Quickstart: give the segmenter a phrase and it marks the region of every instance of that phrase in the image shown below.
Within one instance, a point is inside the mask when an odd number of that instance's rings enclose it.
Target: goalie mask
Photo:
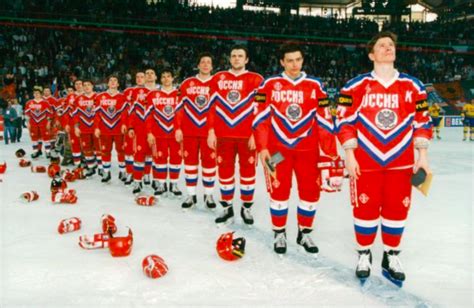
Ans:
[[[133,242],[133,234],[130,228],[129,231],[128,236],[122,237],[114,237],[109,233],[110,238],[109,239],[109,248],[110,252],[113,257],[122,257],[127,256],[131,253]]]
[[[246,240],[242,237],[233,239],[234,232],[230,232],[221,235],[218,240],[216,244],[216,249],[219,256],[223,259],[229,261],[234,261],[243,257],[245,252],[245,246]]]

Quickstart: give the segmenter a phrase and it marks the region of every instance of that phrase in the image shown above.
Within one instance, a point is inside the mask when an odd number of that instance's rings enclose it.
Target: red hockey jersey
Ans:
[[[179,91],[179,100],[180,104],[177,109],[175,121],[175,129],[181,129],[184,136],[194,136],[207,137],[208,133],[207,124],[207,119],[211,104],[211,98],[213,91],[211,85],[212,81],[212,77],[206,80],[202,80],[197,76],[186,79],[181,85]]]
[[[94,133],[94,120],[96,108],[96,103],[95,101],[96,93],[92,93],[89,97],[85,94],[80,95],[75,99],[74,104],[74,109],[72,113],[72,125],[78,126],[82,133]]]
[[[389,82],[381,81],[373,72],[361,75],[351,80],[342,88],[338,101],[337,121],[338,137],[343,147],[347,142],[354,143],[357,139],[357,147],[354,152],[361,170],[394,169],[408,168],[413,166],[414,160],[414,138],[418,137],[430,139],[431,135],[430,117],[428,111],[427,95],[424,85],[417,79],[406,74],[396,72],[396,76]]]
[[[150,91],[146,97],[147,103],[150,108],[149,114],[146,120],[147,130],[158,136],[170,138],[174,138],[174,123],[176,108],[178,108],[179,103],[178,96],[178,89],[174,89],[169,92],[162,90],[158,90]]]
[[[53,115],[51,106],[46,100],[42,99],[38,101],[33,99],[28,101],[25,105],[25,114],[29,119],[29,124],[35,126],[46,126],[48,122],[52,119]]]
[[[211,102],[212,107],[208,117],[208,129],[214,129],[217,137],[248,138],[252,135],[252,123],[255,113],[254,97],[257,89],[263,81],[263,77],[256,73],[245,71],[238,75],[235,74],[230,71],[222,71],[213,76],[213,87],[215,91],[212,97]]]
[[[253,122],[257,147],[257,150],[268,149],[269,144],[273,147],[284,147],[295,150],[318,150],[320,145],[328,155],[335,156],[334,149],[333,134],[334,126],[329,109],[329,102],[321,81],[314,77],[306,75],[303,71],[300,77],[294,80],[288,77],[285,73],[266,79],[259,88],[255,100],[257,104],[257,113]],[[328,144],[332,146],[326,148]]]
[[[118,135],[122,134],[121,129],[122,125],[126,125],[127,121],[127,114],[125,110],[127,106],[124,95],[118,92],[114,95],[113,95],[108,92],[103,92],[98,94],[95,99],[97,107],[94,120],[94,129],[97,128],[101,131],[101,134],[106,135]]]
[[[67,125],[73,125],[72,120],[72,113],[74,112],[75,108],[74,102],[78,96],[82,95],[82,93],[74,92],[75,93],[68,94],[66,97],[64,102],[62,106],[62,114],[61,119],[62,117],[61,123],[64,128]]]
[[[149,89],[145,87],[140,87],[136,86],[132,91],[131,98],[131,104],[129,108],[128,117],[128,125],[129,129],[134,129],[136,133],[142,134],[145,133],[146,127],[146,119],[149,112],[150,107],[147,103],[146,98],[147,94],[151,91],[156,89]]]

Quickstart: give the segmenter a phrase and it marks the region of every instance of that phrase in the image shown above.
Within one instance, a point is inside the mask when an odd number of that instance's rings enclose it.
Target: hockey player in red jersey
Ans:
[[[36,86],[33,90],[33,94],[34,98],[25,104],[25,114],[29,131],[33,145],[33,153],[31,154],[32,158],[36,158],[43,154],[42,153],[41,144],[44,143],[46,156],[48,159],[50,154],[50,134],[51,122],[53,115],[51,106],[42,96],[42,89]]]
[[[178,187],[178,181],[182,161],[181,150],[181,145],[175,140],[174,123],[175,113],[179,103],[178,96],[178,90],[173,87],[173,74],[171,70],[165,69],[160,74],[161,86],[159,90],[153,90],[149,92],[146,99],[147,103],[150,107],[150,112],[146,120],[149,144],[152,150],[153,162],[153,187],[155,196],[159,196],[168,191],[175,196],[181,196],[182,194]],[[170,185],[166,184],[169,177]]]
[[[183,156],[185,167],[185,175],[188,197],[182,204],[182,209],[189,209],[195,206],[197,202],[196,187],[198,180],[198,166],[200,160],[202,171],[202,182],[205,190],[204,197],[204,202],[207,208],[213,210],[216,206],[213,197],[214,181],[216,170],[216,160],[215,151],[209,148],[207,144],[207,119],[209,110],[211,106],[210,101],[212,95],[211,82],[212,78],[211,74],[213,67],[213,59],[211,53],[202,53],[198,56],[197,63],[199,72],[196,76],[185,79],[179,89],[181,106],[177,109],[175,120],[175,135],[178,142],[183,144]]]
[[[56,98],[51,95],[51,89],[49,88],[44,88],[43,93],[43,99],[44,99],[51,105],[52,114],[50,132],[50,138],[51,150],[54,150],[54,146],[56,142],[58,133],[60,126],[57,114],[61,107],[61,102]]]
[[[326,93],[320,80],[301,71],[304,59],[303,51],[299,45],[291,44],[285,44],[280,47],[280,62],[284,69],[284,73],[266,79],[259,88],[255,99],[258,109],[253,124],[257,148],[262,163],[265,167],[267,182],[267,189],[270,194],[270,210],[274,234],[274,251],[278,254],[285,254],[287,249],[286,230],[286,224],[288,211],[288,204],[292,182],[292,174],[295,173],[300,201],[297,208],[298,235],[297,241],[308,253],[316,255],[319,250],[310,236],[320,194],[320,172],[317,167],[320,148],[328,155],[336,158],[335,136],[332,134],[334,127],[329,109],[329,104]],[[272,160],[279,155],[284,159],[276,165]]]
[[[121,179],[126,185],[130,185],[133,180],[133,166],[134,158],[133,160],[134,150],[134,139],[129,136],[127,133],[124,137],[124,149],[126,169],[126,176]],[[145,75],[143,71],[138,71],[135,75],[136,86],[130,87],[124,90],[123,94],[124,94],[127,104],[127,112],[128,114],[132,105],[132,97],[134,92],[138,88],[143,88],[145,84]]]
[[[132,141],[134,154],[133,187],[133,193],[136,194],[140,193],[142,189],[142,181],[143,179],[145,184],[150,184],[150,172],[152,161],[151,150],[147,140],[146,121],[150,107],[146,101],[146,95],[151,91],[157,89],[156,82],[157,77],[155,72],[152,68],[145,70],[145,87],[138,87],[133,91],[132,98],[132,104],[129,111],[128,130],[129,137]]]
[[[389,32],[382,32],[373,37],[367,46],[369,57],[374,65],[374,71],[360,75],[348,82],[340,92],[337,117],[338,137],[345,151],[346,157],[346,167],[351,178],[351,201],[353,209],[355,233],[358,246],[359,259],[355,275],[362,280],[370,276],[372,259],[371,248],[376,236],[380,222],[384,251],[382,266],[384,275],[399,285],[405,280],[405,274],[398,256],[400,252],[400,243],[411,202],[411,179],[413,172],[422,169],[430,173],[427,156],[427,150],[431,136],[430,118],[428,112],[427,94],[424,85],[417,79],[411,76],[397,71],[394,66],[396,55],[396,36]],[[418,160],[414,162],[414,149],[418,150]]]
[[[86,162],[87,170],[86,176],[89,177],[95,173],[96,163],[94,153],[100,151],[99,142],[98,138],[94,136],[94,121],[96,109],[96,104],[95,100],[96,94],[93,90],[93,83],[89,80],[83,80],[83,87],[84,93],[77,97],[74,102],[74,110],[72,113],[71,122],[73,126],[75,136],[79,138],[83,156],[84,156]]]
[[[75,79],[74,84],[75,92],[67,95],[65,103],[65,107],[63,109],[63,118],[64,126],[65,130],[68,135],[71,148],[74,165],[79,168],[81,161],[81,150],[80,141],[74,132],[72,118],[72,114],[75,109],[75,101],[77,97],[83,94],[83,84],[81,79]]]
[[[213,78],[213,87],[215,91],[211,104],[212,108],[209,114],[209,126],[208,145],[217,152],[218,175],[221,193],[220,202],[223,207],[223,214],[215,219],[216,224],[226,224],[232,222],[234,218],[233,204],[235,185],[235,171],[236,157],[238,155],[240,184],[240,197],[242,205],[240,214],[245,224],[252,225],[254,221],[251,212],[255,187],[256,165],[256,150],[255,141],[252,131],[252,124],[255,109],[254,98],[256,90],[263,80],[262,76],[256,73],[247,71],[246,66],[249,60],[248,51],[245,46],[237,45],[231,48],[230,57],[231,68],[227,71],[222,71],[215,74]]]
[[[127,130],[126,124],[127,120],[126,103],[124,95],[118,91],[119,84],[117,76],[110,76],[108,79],[108,90],[96,96],[97,109],[95,114],[94,125],[94,134],[99,139],[104,169],[102,179],[102,183],[108,183],[111,179],[111,174],[110,170],[111,164],[111,154],[113,143],[115,146],[120,172],[125,173],[125,166],[123,144],[124,135]]]

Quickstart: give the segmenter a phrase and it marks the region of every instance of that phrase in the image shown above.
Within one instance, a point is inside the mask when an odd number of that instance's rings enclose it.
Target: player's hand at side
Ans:
[[[254,150],[256,149],[256,145],[254,136],[252,135],[251,135],[248,142],[248,146],[249,150],[253,151]]]
[[[175,132],[175,138],[178,143],[181,143],[183,140],[183,134],[181,129],[177,129]]]
[[[155,145],[156,141],[156,140],[155,136],[151,133],[148,133],[147,138],[147,140],[150,146],[151,146]]]
[[[431,174],[432,172],[429,166],[427,155],[427,149],[419,149],[418,152],[419,155],[414,167],[414,173],[416,173],[420,168],[424,169],[427,174]]]
[[[212,150],[216,150],[216,148],[217,138],[213,129],[212,128],[209,132],[207,140],[208,145]]]
[[[99,129],[97,127],[94,132],[95,137],[98,138],[99,138],[101,134]]]
[[[353,149],[349,149],[344,152],[346,153],[345,166],[347,170],[350,177],[355,179],[357,180],[360,175],[360,170],[359,165],[355,157]]]
[[[259,154],[260,159],[264,167],[265,165],[266,167],[267,163],[265,163],[271,159],[270,151],[269,153],[268,149],[264,149],[260,151]]]

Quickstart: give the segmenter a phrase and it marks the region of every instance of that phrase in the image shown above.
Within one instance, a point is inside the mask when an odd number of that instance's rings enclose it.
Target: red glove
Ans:
[[[117,229],[117,227],[115,223],[115,219],[112,215],[108,214],[103,214],[101,218],[102,228],[103,233],[109,234],[113,234],[116,233]]]
[[[156,198],[153,196],[137,196],[135,200],[137,204],[137,205],[144,206],[151,206],[155,205],[156,201]]]
[[[79,246],[84,249],[96,249],[107,248],[109,243],[109,236],[108,234],[98,233],[99,234],[95,234],[91,237],[86,235],[79,236]]]
[[[65,219],[61,220],[61,221],[58,227],[58,231],[61,235],[62,234],[75,231],[80,229],[81,227],[81,221],[80,219],[76,217],[72,217],[72,218]]]
[[[23,193],[21,196],[21,200],[27,202],[31,202],[39,199],[39,196],[37,192],[35,191],[30,191]]]
[[[78,198],[77,198],[75,190],[69,190],[65,189],[67,190],[61,190],[54,192],[52,192],[52,201],[53,203],[70,204],[74,204],[76,203]]]
[[[73,182],[77,179],[76,178],[75,174],[70,171],[71,170],[65,169],[61,174],[62,179],[66,181],[67,182]]]
[[[35,173],[46,173],[47,170],[45,166],[37,165],[39,166],[31,166],[31,171]]]
[[[75,168],[72,172],[75,176],[76,179],[85,179],[84,170],[82,167],[79,167]]]
[[[338,156],[334,158],[328,157],[330,156],[321,155],[318,163],[318,167],[321,171],[321,190],[327,192],[337,192],[341,190],[342,182],[344,173],[344,169],[345,165],[343,160]]]
[[[31,166],[31,161],[26,160],[24,159],[20,159],[19,164],[20,167],[26,167]]]

